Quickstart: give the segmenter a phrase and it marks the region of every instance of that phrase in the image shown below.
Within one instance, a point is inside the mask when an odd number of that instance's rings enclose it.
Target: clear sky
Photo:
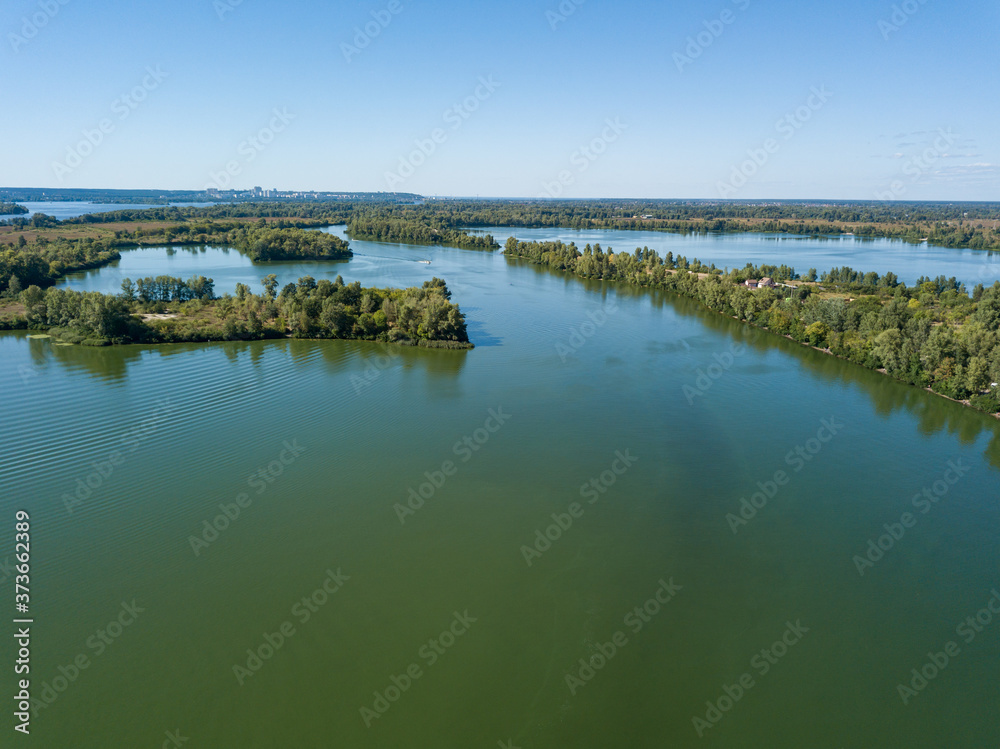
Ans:
[[[0,15],[0,128],[0,186],[201,189],[209,185],[309,190],[408,191],[427,195],[694,198],[775,198],[1000,200],[1000,4],[969,0],[843,1],[729,0],[653,2],[582,0],[509,0],[499,3],[413,0],[315,1],[185,0],[157,3],[92,0],[5,0]]]

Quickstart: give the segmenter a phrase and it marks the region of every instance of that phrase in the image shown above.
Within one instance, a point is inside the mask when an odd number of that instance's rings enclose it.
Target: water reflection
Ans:
[[[52,339],[46,338],[42,339],[32,338],[28,342],[32,360],[37,366],[46,367],[55,364],[67,373],[84,373],[92,377],[109,382],[120,382],[126,377],[130,363],[137,361],[141,355],[139,347],[118,346],[114,347],[93,347],[73,345],[60,345]]]
[[[665,300],[680,314],[687,317],[696,317],[703,325],[761,353],[777,350],[796,359],[805,371],[825,381],[855,385],[869,397],[876,413],[886,419],[897,411],[905,411],[916,418],[920,432],[928,436],[945,430],[964,444],[972,444],[985,433],[991,435],[991,443],[984,454],[991,465],[1000,469],[1000,423],[993,417],[924,390],[902,383],[853,363],[809,348],[781,336],[757,329],[728,317],[715,313],[693,300],[665,293]]]
[[[50,338],[31,337],[20,331],[0,333],[0,339],[26,343],[30,364],[20,365],[31,370],[28,374],[37,375],[52,367],[57,367],[65,373],[82,373],[105,382],[123,382],[127,377],[131,368],[145,357],[182,358],[196,352],[219,352],[232,364],[248,364],[257,371],[279,359],[287,359],[304,368],[322,360],[327,372],[358,374],[374,371],[379,372],[398,367],[419,372],[433,379],[455,379],[461,373],[470,352],[466,350],[432,349],[364,341],[287,339],[260,341],[234,341],[168,344],[155,346],[139,345],[92,347],[77,345],[62,345]]]
[[[600,294],[604,300],[611,293],[622,299],[646,298],[654,308],[669,308],[683,317],[696,319],[703,326],[761,354],[776,350],[795,358],[805,371],[825,381],[855,385],[871,399],[875,412],[886,419],[898,411],[906,411],[917,419],[919,432],[927,436],[946,431],[964,444],[972,444],[986,433],[992,437],[984,455],[993,467],[1000,469],[1000,422],[988,415],[924,390],[902,383],[853,363],[809,348],[789,339],[758,329],[709,309],[697,301],[659,289],[650,289],[590,279],[579,279],[564,272],[528,263],[520,259],[508,258],[508,262],[546,276],[557,277],[567,285],[571,283],[579,284],[591,292]],[[673,347],[685,345],[678,342]]]
[[[919,276],[955,276],[970,289],[979,281],[987,285],[1000,278],[1000,253],[992,251],[937,247],[924,242],[915,244],[896,239],[868,238],[849,236],[815,236],[780,234],[681,234],[662,232],[588,229],[584,230],[550,228],[484,227],[483,231],[492,233],[502,244],[509,235],[524,241],[554,241],[573,242],[581,249],[587,244],[599,244],[607,251],[614,249],[631,253],[636,248],[646,246],[657,251],[662,256],[671,251],[676,256],[696,257],[707,264],[713,263],[720,268],[740,268],[749,263],[787,264],[802,272],[812,266],[821,271],[846,265],[865,271],[892,272],[908,284],[914,284]]]
[[[503,339],[488,332],[486,326],[482,320],[474,318],[477,314],[482,312],[482,309],[478,307],[462,307],[462,310],[466,317],[469,340],[478,348],[489,347],[497,347],[503,345]]]

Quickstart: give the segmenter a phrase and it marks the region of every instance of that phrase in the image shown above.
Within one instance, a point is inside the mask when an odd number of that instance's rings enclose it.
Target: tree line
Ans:
[[[38,214],[29,219],[15,217],[2,222],[17,228],[150,221],[188,222],[261,217],[314,221],[314,225],[353,224],[359,236],[394,241],[441,243],[440,236],[450,230],[464,232],[471,227],[487,226],[664,231],[676,233],[743,232],[789,233],[817,236],[852,234],[870,238],[889,238],[912,242],[927,241],[938,246],[980,249],[1000,249],[1000,203],[935,203],[862,201],[813,203],[804,201],[766,202],[591,200],[440,200],[399,203],[360,199],[335,201],[230,203],[198,208],[169,206],[146,209],[127,209],[60,220]],[[479,241],[458,235],[444,243],[476,249],[486,249]]]
[[[129,302],[137,301],[142,303],[175,301],[184,302],[196,299],[203,300],[214,300],[214,281],[199,275],[185,281],[179,278],[162,275],[138,279],[134,282],[129,278],[124,278],[121,284],[121,296]]]
[[[669,251],[662,259],[657,252],[646,247],[636,249],[634,253],[614,253],[610,246],[606,252],[599,243],[592,246],[588,243],[581,252],[574,243],[565,244],[560,240],[545,242],[525,242],[510,236],[506,242],[504,254],[525,259],[532,263],[569,271],[586,278],[617,280],[626,278],[639,285],[658,284],[665,279],[669,271],[683,270],[695,273],[722,274],[721,270],[713,264],[706,264],[696,258],[689,259],[682,255],[675,256]],[[745,268],[733,271],[733,277],[741,282],[749,278],[761,278],[766,276],[779,281],[796,278],[795,269],[783,264],[779,266],[768,265],[756,266],[748,264]]]
[[[297,228],[280,228],[268,226],[262,218],[256,226],[243,226],[229,231],[226,237],[227,243],[248,256],[255,262],[304,259],[309,260],[324,260],[345,259],[352,256],[348,243],[333,234],[316,231],[307,231]]]
[[[662,231],[676,233],[743,232],[788,233],[817,236],[852,234],[869,238],[890,238],[913,242],[927,241],[940,246],[980,249],[1000,249],[1000,203],[906,203],[871,201],[832,203],[791,202],[769,203],[702,201],[545,200],[436,200],[415,204],[364,206],[354,209],[358,216],[389,218],[422,223],[433,227],[458,229],[483,226]]]
[[[491,235],[472,235],[465,231],[413,220],[366,216],[352,218],[347,226],[347,233],[353,238],[387,242],[450,246],[464,249],[493,251],[501,247]]]

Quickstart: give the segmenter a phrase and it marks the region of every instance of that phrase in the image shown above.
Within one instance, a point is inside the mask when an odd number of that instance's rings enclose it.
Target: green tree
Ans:
[[[979,393],[987,390],[990,384],[989,368],[989,363],[986,357],[978,355],[970,359],[965,373],[966,377],[966,386],[971,393]]]
[[[265,298],[269,300],[274,300],[276,297],[276,292],[278,284],[278,280],[276,274],[269,274],[262,279],[261,278],[261,283],[265,290]]]
[[[873,352],[889,374],[899,374],[904,368],[904,362],[902,358],[902,335],[899,329],[894,328],[881,332],[875,339]]]
[[[812,323],[805,328],[805,334],[809,343],[814,346],[822,346],[826,342],[829,331],[828,327],[821,321],[817,321]]]

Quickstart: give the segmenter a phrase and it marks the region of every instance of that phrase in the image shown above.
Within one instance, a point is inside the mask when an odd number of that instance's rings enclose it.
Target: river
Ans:
[[[27,214],[0,214],[0,221],[15,218],[31,218],[34,214],[42,213],[60,220],[64,220],[84,215],[124,210],[139,210],[165,206],[161,205],[124,203],[97,203],[81,201],[17,201],[29,210]],[[215,203],[169,203],[173,207],[204,207],[215,205]]]
[[[238,253],[215,248],[126,250],[119,264],[69,278],[66,287],[115,291],[123,275],[212,275],[220,293],[274,271],[284,284],[303,274],[400,287],[443,276],[468,318],[473,352],[398,349],[360,342],[287,341],[84,348],[14,333],[0,335],[0,378],[7,396],[0,434],[5,479],[0,560],[13,550],[13,511],[26,508],[32,516],[32,690],[53,698],[31,725],[36,743],[48,747],[161,746],[168,730],[210,747],[755,747],[996,746],[1000,628],[988,606],[1000,582],[1000,426],[985,415],[715,314],[682,297],[567,277],[492,253],[354,241],[348,262],[252,265]],[[748,259],[882,270],[883,243],[752,237],[710,241],[657,234],[658,248],[717,262],[749,241]],[[942,268],[885,264],[900,275],[972,272],[983,256],[939,249]],[[655,242],[632,234],[610,240],[617,250]],[[576,236],[568,231],[515,230],[517,237]],[[11,637],[4,637],[3,663],[13,662]]]

